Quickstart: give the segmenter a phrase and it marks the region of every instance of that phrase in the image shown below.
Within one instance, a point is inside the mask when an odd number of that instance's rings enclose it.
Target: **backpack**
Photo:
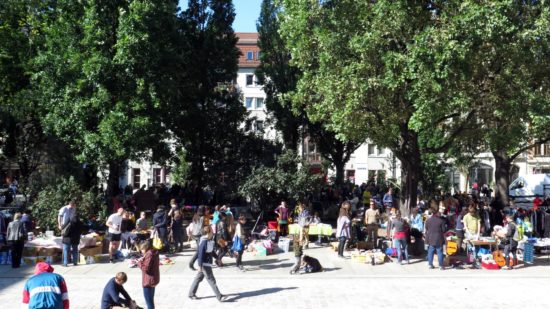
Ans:
[[[515,224],[513,224],[514,228],[515,229],[514,234],[512,239],[517,242],[521,241],[522,239],[521,233],[520,232],[518,228]]]

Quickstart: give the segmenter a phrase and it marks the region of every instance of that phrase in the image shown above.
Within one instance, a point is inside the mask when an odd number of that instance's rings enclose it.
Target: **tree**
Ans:
[[[434,72],[424,69],[423,63],[433,63],[433,56],[416,42],[427,30],[438,27],[437,12],[430,1],[356,1],[352,0],[334,1],[300,1],[283,0],[283,10],[280,15],[282,34],[292,55],[292,61],[303,73],[294,96],[299,105],[305,107],[310,118],[314,121],[324,121],[330,129],[350,140],[370,140],[382,147],[389,148],[401,162],[403,183],[402,190],[406,209],[416,204],[417,187],[423,176],[422,153],[440,153],[446,151],[457,137],[466,130],[473,121],[475,110],[463,109],[460,100],[444,100],[446,93],[437,79],[433,80]],[[429,103],[437,104],[437,108],[426,108]],[[430,119],[422,123],[421,119]]]
[[[299,143],[302,137],[303,128],[307,123],[307,117],[303,110],[295,111],[289,99],[284,97],[283,95],[295,90],[297,81],[299,78],[299,70],[294,66],[290,66],[290,53],[286,48],[285,43],[279,33],[279,21],[277,15],[280,11],[280,7],[275,4],[273,0],[263,0],[259,19],[257,23],[257,28],[259,35],[258,45],[261,51],[261,62],[256,71],[259,84],[263,85],[263,89],[266,94],[266,108],[275,118],[275,126],[277,130],[281,132],[283,141],[286,149],[297,151]]]
[[[263,210],[267,210],[276,205],[282,200],[303,201],[311,193],[318,189],[321,183],[321,179],[320,175],[312,175],[309,171],[309,166],[302,158],[293,151],[289,150],[285,150],[283,154],[277,157],[276,166],[272,167],[262,166],[256,167],[246,181],[241,184],[239,191],[242,195],[250,199]]]
[[[276,128],[282,132],[283,140],[286,149],[298,150],[298,143],[307,134],[315,142],[321,155],[335,167],[336,173],[335,183],[339,186],[343,184],[345,164],[349,161],[351,155],[358,147],[360,143],[349,139],[343,140],[321,122],[311,122],[306,114],[304,109],[296,106],[288,95],[296,89],[296,85],[301,75],[300,69],[290,64],[291,55],[279,33],[280,23],[277,15],[281,13],[280,7],[272,0],[264,0],[259,20],[257,24],[259,35],[258,45],[261,50],[261,63],[256,72],[266,94],[266,106],[269,112],[273,114],[276,120]]]
[[[448,78],[442,80],[441,87],[479,111],[476,115],[478,139],[483,139],[484,149],[491,152],[495,160],[495,198],[502,208],[508,201],[508,189],[513,162],[519,155],[536,146],[550,141],[550,64],[547,60],[550,56],[550,8],[546,1],[464,1],[460,4],[447,4],[441,8],[439,20],[441,26],[429,32],[422,41],[427,43],[426,47],[445,57],[439,59],[447,65],[442,72],[448,72]]]
[[[45,31],[49,39],[37,59],[37,71],[35,76],[42,94],[42,106],[45,116],[44,123],[47,130],[73,146],[79,160],[101,168],[105,165],[108,169],[107,195],[111,196],[116,193],[122,164],[125,160],[150,157],[152,149],[163,142],[167,131],[159,117],[162,113],[160,107],[166,87],[172,85],[169,72],[174,52],[172,37],[176,30],[177,1],[125,1],[87,0],[82,2],[60,1],[52,7],[54,18]]]
[[[178,145],[186,151],[186,160],[190,164],[188,178],[201,187],[207,185],[216,186],[222,173],[229,177],[232,171],[227,168],[231,160],[235,158],[239,143],[244,133],[240,127],[246,116],[246,109],[242,103],[240,93],[233,84],[237,74],[239,51],[236,46],[237,40],[232,27],[235,14],[232,2],[227,0],[189,0],[188,9],[180,15],[180,24],[182,60],[181,70],[176,78],[179,82],[177,100],[170,108],[167,121]]]

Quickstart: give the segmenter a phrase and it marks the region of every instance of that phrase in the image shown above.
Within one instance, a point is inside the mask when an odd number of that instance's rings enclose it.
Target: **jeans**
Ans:
[[[24,240],[15,240],[17,241],[13,241],[11,249],[12,264],[12,268],[19,268],[20,266],[22,254],[24,246]]]
[[[155,287],[143,287],[143,291],[146,304],[148,309],[153,309],[155,308],[154,301]]]
[[[216,281],[213,274],[211,266],[207,266],[203,265],[202,269],[204,270],[202,272],[198,272],[194,279],[189,291],[189,297],[195,296],[196,293],[199,285],[206,276],[207,281],[216,295],[217,299],[220,299],[222,296],[216,284]]]
[[[344,252],[345,245],[347,238],[344,236],[343,236],[339,238],[338,252],[338,256],[343,256],[343,252]]]
[[[443,246],[439,246],[437,247],[430,245],[429,244],[428,251],[428,260],[429,266],[433,267],[433,261],[434,251],[437,251],[439,265],[440,267],[444,267],[443,248]]]
[[[402,258],[402,250],[404,251],[407,262],[409,262],[407,238],[398,238],[393,240],[394,246],[396,248],[398,256],[398,263],[401,263],[403,259]]]
[[[65,244],[64,242],[63,247],[63,265],[68,265],[69,261],[69,255],[71,250],[72,252],[72,261],[75,266],[78,262],[79,255],[78,250],[78,244]]]
[[[237,250],[236,265],[237,267],[242,266],[242,258],[244,250],[245,249],[238,251]]]
[[[194,264],[198,257],[198,251],[200,240],[200,236],[193,236],[194,240],[196,241],[197,247],[197,248],[189,263],[189,267],[192,268],[194,267]]]

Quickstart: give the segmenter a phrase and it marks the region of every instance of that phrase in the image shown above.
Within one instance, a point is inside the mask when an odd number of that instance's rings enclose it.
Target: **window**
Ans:
[[[140,170],[139,168],[136,168],[132,169],[132,184],[134,188],[139,188],[140,186]]]
[[[538,145],[534,147],[534,155],[536,156],[540,156],[542,155],[541,148],[542,150],[542,145]]]
[[[381,147],[378,147],[378,155],[384,155],[384,153],[385,149]]]
[[[255,130],[256,132],[260,132],[263,133],[264,131],[264,121],[256,121],[255,126],[256,126]]]
[[[154,183],[159,184],[157,183],[162,183],[164,182],[162,178],[162,169],[160,168],[154,168],[153,171],[153,175]]]
[[[253,59],[254,55],[254,52],[252,51],[248,51],[246,54],[246,60],[255,60]]]
[[[253,107],[253,98],[249,97],[248,97],[244,100],[246,100],[246,108],[248,109],[252,109]]]
[[[550,156],[550,144],[544,144],[544,155],[546,156]]]
[[[257,60],[260,60],[261,58],[261,53],[259,50],[257,53]]]
[[[254,82],[254,75],[252,74],[247,74],[246,77],[246,86],[252,86]]]
[[[368,155],[375,155],[375,149],[377,147],[373,144],[368,144]]]
[[[262,98],[256,98],[256,108],[258,109],[262,109],[264,105],[264,99]]]

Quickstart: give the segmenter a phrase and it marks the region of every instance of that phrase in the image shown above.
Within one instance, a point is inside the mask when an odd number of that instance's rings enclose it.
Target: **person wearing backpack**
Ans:
[[[513,269],[513,265],[517,265],[517,253],[516,255],[518,243],[520,239],[518,228],[514,222],[513,215],[506,215],[507,227],[507,232],[503,241],[504,245],[504,252],[506,263],[502,270],[509,270]],[[513,256],[513,264],[510,264],[510,252]]]
[[[197,251],[199,246],[203,225],[204,227],[204,206],[200,206],[197,212],[193,217],[192,221],[193,225],[192,232],[192,237],[195,241],[197,246]],[[189,268],[194,271],[196,270],[194,266],[194,264],[196,261],[198,257],[198,253],[196,250],[195,253],[191,259],[189,263]]]

